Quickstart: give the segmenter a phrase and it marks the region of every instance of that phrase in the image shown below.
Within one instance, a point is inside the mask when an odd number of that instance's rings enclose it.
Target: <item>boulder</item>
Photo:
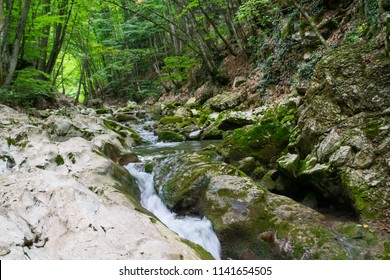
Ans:
[[[384,211],[390,207],[390,167],[387,160],[390,156],[389,118],[386,112],[390,105],[390,61],[383,58],[381,53],[368,46],[357,45],[351,46],[345,46],[328,52],[316,66],[313,80],[298,111],[299,138],[296,145],[302,158],[298,168],[289,171],[330,199],[344,203],[355,210],[358,216],[364,220],[376,223],[383,227],[382,221],[388,221],[384,216]]]
[[[78,117],[72,117],[75,121],[68,125],[71,129],[62,130],[67,136],[61,141],[53,141],[52,133],[60,127],[60,118],[53,113],[53,117],[43,121],[20,113],[0,104],[2,112],[0,116],[0,251],[0,259],[138,259],[199,259],[200,255],[139,204],[139,191],[134,179],[126,170],[111,160],[108,155],[103,154],[104,148],[98,151],[99,141],[103,146],[110,138],[94,139],[93,143],[86,138],[71,136],[68,132],[78,126]],[[119,145],[115,148],[119,150],[124,148],[113,132],[106,128],[99,118],[88,117],[86,124],[90,125],[91,138],[97,135],[100,130],[111,136],[112,145]]]
[[[213,97],[208,100],[204,105],[209,107],[213,110],[219,112],[230,109],[232,109],[238,106],[244,101],[245,101],[245,95],[239,92],[225,92],[222,94],[220,94]]]
[[[383,245],[385,241],[370,234],[368,229],[363,229],[362,238],[356,243],[352,235],[335,233],[332,227],[339,227],[338,222],[325,221],[325,217],[321,214],[286,197],[273,194],[262,188],[249,178],[233,167],[224,163],[214,161],[202,155],[192,154],[173,159],[161,169],[157,172],[156,184],[161,186],[160,191],[169,206],[181,215],[196,215],[201,217],[206,216],[211,220],[222,245],[222,257],[236,259],[349,259],[380,258],[384,254]],[[167,178],[165,171],[170,173],[171,177]],[[359,225],[349,222],[350,227]]]

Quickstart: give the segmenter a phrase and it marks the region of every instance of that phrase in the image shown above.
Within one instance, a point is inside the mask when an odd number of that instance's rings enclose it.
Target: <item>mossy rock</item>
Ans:
[[[162,131],[157,133],[158,137],[158,141],[167,142],[182,142],[186,140],[186,138],[182,135],[178,133],[171,131]]]
[[[212,130],[208,130],[204,131],[203,138],[205,140],[219,140],[223,139],[224,132],[223,130],[215,129],[210,129]]]
[[[290,134],[290,128],[273,119],[268,119],[263,121],[258,125],[234,130],[231,134],[227,135],[224,140],[218,148],[219,151],[228,162],[236,162],[246,157],[251,156],[263,163],[268,164],[273,159],[275,160],[278,155],[286,148],[289,142]]]
[[[193,155],[181,156],[176,160],[173,160],[163,168],[172,175],[167,181],[164,170],[160,170],[159,174],[156,174],[156,184],[161,187],[160,193],[167,205],[177,213],[181,215],[196,215],[203,216],[204,208],[203,202],[209,181],[210,176],[217,174],[230,174],[238,176],[242,176],[244,174],[234,167],[221,162],[217,162],[215,161],[207,155],[197,154],[191,154]]]
[[[158,125],[164,125],[177,124],[183,122],[184,118],[185,117],[179,116],[164,116],[158,121]]]

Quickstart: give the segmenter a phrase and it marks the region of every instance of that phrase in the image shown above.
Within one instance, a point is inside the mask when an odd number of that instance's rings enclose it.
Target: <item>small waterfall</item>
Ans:
[[[141,204],[148,210],[161,220],[165,225],[180,236],[201,246],[212,254],[215,259],[220,259],[220,255],[221,245],[213,229],[211,222],[205,217],[202,219],[194,217],[180,217],[170,211],[160,198],[155,191],[153,175],[145,172],[144,173],[142,164],[131,163],[125,167],[136,179],[141,192]]]

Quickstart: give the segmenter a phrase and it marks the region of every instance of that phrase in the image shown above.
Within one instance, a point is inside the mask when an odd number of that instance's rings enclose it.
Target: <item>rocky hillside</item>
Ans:
[[[131,150],[144,141],[131,127],[147,108],[157,122],[152,126],[144,128],[155,132],[161,142],[220,140],[199,153],[180,155],[168,162],[148,162],[148,170],[155,170],[156,188],[168,207],[179,214],[210,218],[222,245],[222,258],[241,259],[390,259],[390,62],[389,58],[390,6],[389,1],[301,1],[301,5],[294,5],[295,1],[277,1],[278,15],[272,12],[273,3],[264,1],[269,18],[253,19],[258,30],[242,30],[257,34],[244,50],[235,55],[222,52],[214,57],[218,70],[212,78],[207,78],[202,68],[191,69],[188,81],[179,85],[163,84],[168,93],[141,106],[131,103],[121,108],[95,103],[96,109],[69,106],[56,110],[31,110],[25,114],[0,104],[0,212],[2,232],[0,239],[0,257],[6,259],[197,259],[211,257],[201,249],[180,239],[140,205],[137,183],[122,166],[139,159]]]

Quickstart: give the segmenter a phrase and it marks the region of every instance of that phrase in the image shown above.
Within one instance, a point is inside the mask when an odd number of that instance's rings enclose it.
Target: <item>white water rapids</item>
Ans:
[[[154,188],[154,184],[153,175],[142,171],[143,167],[135,163],[131,163],[125,167],[136,179],[141,192],[141,205],[151,212],[157,217],[169,228],[181,237],[191,241],[201,246],[212,254],[215,259],[220,259],[220,255],[221,245],[213,229],[211,222],[206,218],[200,219],[200,218],[185,216],[187,217],[180,217],[170,211],[157,194]]]

